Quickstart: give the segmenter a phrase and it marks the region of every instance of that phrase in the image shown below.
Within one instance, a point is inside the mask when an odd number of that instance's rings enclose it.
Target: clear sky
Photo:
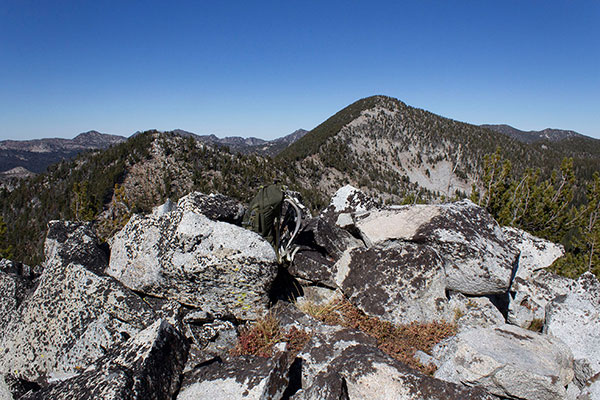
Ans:
[[[440,115],[471,123],[506,123],[523,130],[540,130],[548,127],[574,130],[600,139],[600,0],[511,0],[315,1],[133,1],[0,0],[0,140],[72,136],[90,129],[127,136],[136,131],[149,129],[170,130],[180,128],[200,134],[270,138],[280,137],[299,128],[310,129],[353,101],[375,94],[385,94]]]

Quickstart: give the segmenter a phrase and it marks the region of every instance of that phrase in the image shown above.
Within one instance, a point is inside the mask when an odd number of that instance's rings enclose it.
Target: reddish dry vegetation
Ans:
[[[436,369],[433,364],[423,365],[413,356],[417,350],[428,352],[439,342],[456,334],[456,325],[443,321],[424,323],[415,322],[403,325],[395,325],[377,318],[368,316],[354,306],[346,299],[336,301],[332,304],[327,306],[323,311],[314,316],[326,323],[338,325],[359,330],[376,339],[380,349],[400,361],[426,374],[432,375]]]
[[[272,314],[268,313],[249,327],[243,328],[238,337],[238,344],[230,351],[234,355],[255,355],[263,357],[271,357],[273,350],[273,346],[278,343],[284,342],[288,343],[288,349],[291,353],[290,357],[293,358],[304,346],[308,342],[310,335],[302,330],[293,327],[286,331],[282,330],[276,317]]]

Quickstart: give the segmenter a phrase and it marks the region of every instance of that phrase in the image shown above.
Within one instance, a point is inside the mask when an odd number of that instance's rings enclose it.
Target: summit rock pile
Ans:
[[[192,193],[176,202],[168,202],[146,215],[136,215],[106,244],[100,244],[90,224],[54,220],[49,224],[43,265],[33,268],[6,260],[0,263],[0,399],[213,399],[217,398],[310,400],[315,399],[598,399],[600,368],[600,283],[591,273],[574,280],[552,274],[547,269],[563,252],[561,247],[512,228],[501,227],[482,209],[467,200],[449,204],[383,207],[348,185],[337,192],[330,206],[306,223],[297,240],[298,248],[290,265],[278,266],[274,251],[264,239],[239,225],[245,207],[227,196]],[[437,344],[429,351],[415,354],[423,365],[434,365],[434,376],[425,375],[380,350],[378,340],[366,333],[307,315],[305,305],[327,307],[331,300],[340,297],[367,316],[392,324],[443,323],[455,325],[457,334]],[[247,326],[267,314],[278,320],[280,337],[269,358],[232,351]],[[300,346],[284,332],[301,332],[307,339]]]

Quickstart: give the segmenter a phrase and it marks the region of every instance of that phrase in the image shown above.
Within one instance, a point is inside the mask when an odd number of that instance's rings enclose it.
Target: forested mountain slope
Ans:
[[[305,184],[330,195],[343,183],[349,183],[392,202],[401,202],[413,197],[415,193],[423,200],[469,195],[473,185],[479,185],[484,166],[484,156],[499,149],[502,157],[511,161],[514,173],[521,173],[529,167],[539,167],[547,175],[551,169],[558,167],[564,156],[575,156],[575,169],[589,176],[589,171],[585,172],[591,161],[599,160],[600,152],[594,151],[586,157],[582,154],[571,152],[557,144],[550,146],[525,144],[485,128],[444,118],[423,110],[411,107],[396,99],[383,96],[374,96],[357,101],[331,117],[295,143],[276,156],[285,165],[293,163],[296,177]]]

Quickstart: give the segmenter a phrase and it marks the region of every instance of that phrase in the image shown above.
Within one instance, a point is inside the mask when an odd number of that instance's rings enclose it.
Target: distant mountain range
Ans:
[[[574,131],[570,130],[553,129],[549,128],[539,131],[523,131],[508,125],[504,124],[496,125],[486,124],[480,126],[505,135],[524,143],[533,143],[542,141],[559,142],[563,140],[575,137],[585,137],[585,136]]]
[[[246,138],[235,136],[231,137],[219,138],[213,134],[209,135],[199,135],[183,130],[177,129],[172,132],[181,136],[186,137],[191,136],[200,141],[229,148],[234,153],[267,155],[274,156],[285,148],[299,139],[309,132],[303,129],[299,129],[288,135],[270,141],[254,137]]]
[[[89,131],[78,135],[73,139],[65,139],[59,138],[28,140],[23,141],[11,140],[0,141],[0,172],[8,171],[18,167],[24,168],[28,171],[36,173],[44,172],[48,166],[63,159],[70,159],[83,151],[101,149],[105,149],[113,145],[124,142],[127,138],[121,136],[106,134],[95,131]]]
[[[45,172],[48,166],[64,159],[69,160],[84,151],[105,149],[109,147],[127,141],[126,137],[102,133],[93,130],[78,135],[73,139],[52,138],[20,141],[16,140],[10,140],[0,141],[0,173],[10,171],[16,168],[23,168],[4,176],[17,177],[29,176],[28,172],[37,173]],[[220,138],[214,135],[200,135],[177,129],[171,132],[184,137],[193,137],[197,140],[215,145],[228,147],[234,153],[239,152],[245,154],[253,153],[273,156],[306,134],[308,131],[300,129],[286,136],[269,141],[257,138],[228,137]],[[0,181],[4,178],[1,174]]]

